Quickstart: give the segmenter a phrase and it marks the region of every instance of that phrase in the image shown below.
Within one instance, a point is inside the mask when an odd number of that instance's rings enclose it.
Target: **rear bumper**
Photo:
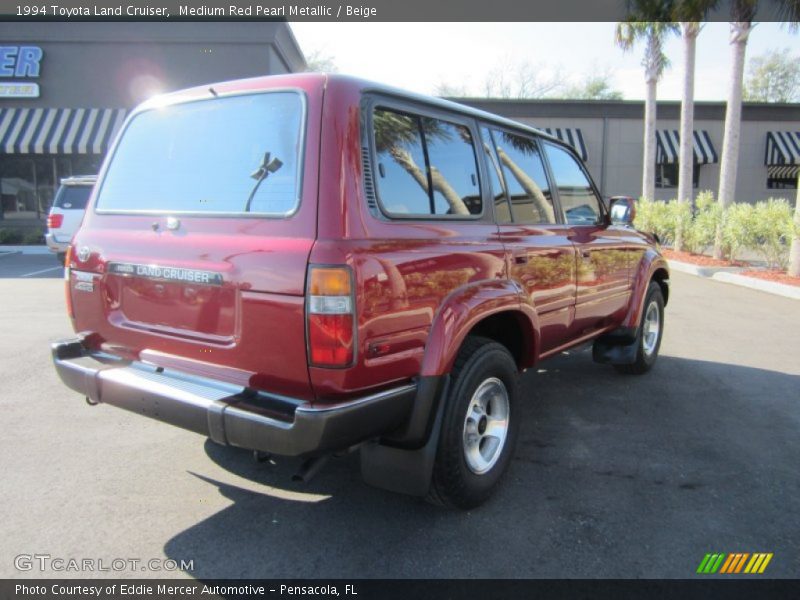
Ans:
[[[47,247],[53,252],[58,253],[65,253],[69,245],[69,242],[57,242],[53,233],[49,232],[45,234],[45,239]]]
[[[333,406],[312,406],[309,402],[249,390],[217,381],[161,369],[140,362],[124,361],[105,354],[88,352],[78,339],[55,343],[51,347],[55,368],[64,383],[93,402],[114,405],[209,437],[218,443],[287,456],[309,455],[342,449],[388,432],[403,424],[410,413],[416,392],[416,384],[409,384]]]

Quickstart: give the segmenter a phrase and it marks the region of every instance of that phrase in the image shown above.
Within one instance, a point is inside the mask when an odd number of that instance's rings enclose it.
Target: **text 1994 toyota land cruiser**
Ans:
[[[53,345],[54,363],[63,382],[93,403],[111,404],[206,435],[216,442],[281,455],[316,458],[359,446],[363,476],[369,483],[459,507],[473,507],[488,497],[512,458],[519,421],[518,372],[566,348],[594,340],[594,358],[627,373],[647,372],[658,354],[668,293],[668,270],[651,237],[613,223],[584,166],[569,146],[520,124],[445,101],[417,96],[347,77],[303,74],[213,84],[154,99],[134,110],[105,163],[67,263],[67,304],[78,338]]]

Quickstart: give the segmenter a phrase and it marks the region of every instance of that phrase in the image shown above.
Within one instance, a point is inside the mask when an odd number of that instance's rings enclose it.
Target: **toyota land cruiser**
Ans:
[[[668,269],[652,237],[612,219],[584,165],[569,146],[533,128],[464,106],[342,76],[300,74],[219,83],[155,98],[133,110],[105,161],[82,224],[69,249],[66,276],[67,305],[77,338],[52,345],[55,366],[63,382],[93,403],[110,404],[200,433],[221,444],[314,461],[335,452],[358,449],[366,482],[460,508],[476,507],[490,495],[511,460],[520,421],[520,404],[536,399],[519,397],[519,373],[568,348],[592,342],[594,358],[632,375],[649,371],[658,356],[668,295]]]

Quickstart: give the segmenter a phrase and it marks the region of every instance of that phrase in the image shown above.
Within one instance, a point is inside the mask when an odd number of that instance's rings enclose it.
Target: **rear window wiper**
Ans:
[[[268,176],[281,168],[284,164],[276,157],[271,159],[271,152],[266,152],[260,166],[249,176],[257,180],[248,198],[243,212],[250,212],[252,202],[255,195],[261,184]]]

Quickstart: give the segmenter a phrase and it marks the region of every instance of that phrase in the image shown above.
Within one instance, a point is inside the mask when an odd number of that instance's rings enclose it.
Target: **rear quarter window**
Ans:
[[[250,213],[273,216],[288,216],[296,210],[300,195],[300,178],[304,123],[304,99],[297,92],[269,92],[196,101],[147,110],[135,116],[127,126],[111,160],[97,198],[97,212],[210,213]]]
[[[85,209],[87,203],[92,191],[92,187],[86,186],[80,186],[64,185],[59,189],[54,202],[54,207],[67,210],[74,209],[81,210]]]
[[[376,108],[373,114],[373,132],[376,150],[376,178],[378,194],[384,212],[393,217],[432,218],[440,217],[473,218],[482,214],[483,208],[473,136],[467,126],[439,119],[416,115],[386,108]]]

